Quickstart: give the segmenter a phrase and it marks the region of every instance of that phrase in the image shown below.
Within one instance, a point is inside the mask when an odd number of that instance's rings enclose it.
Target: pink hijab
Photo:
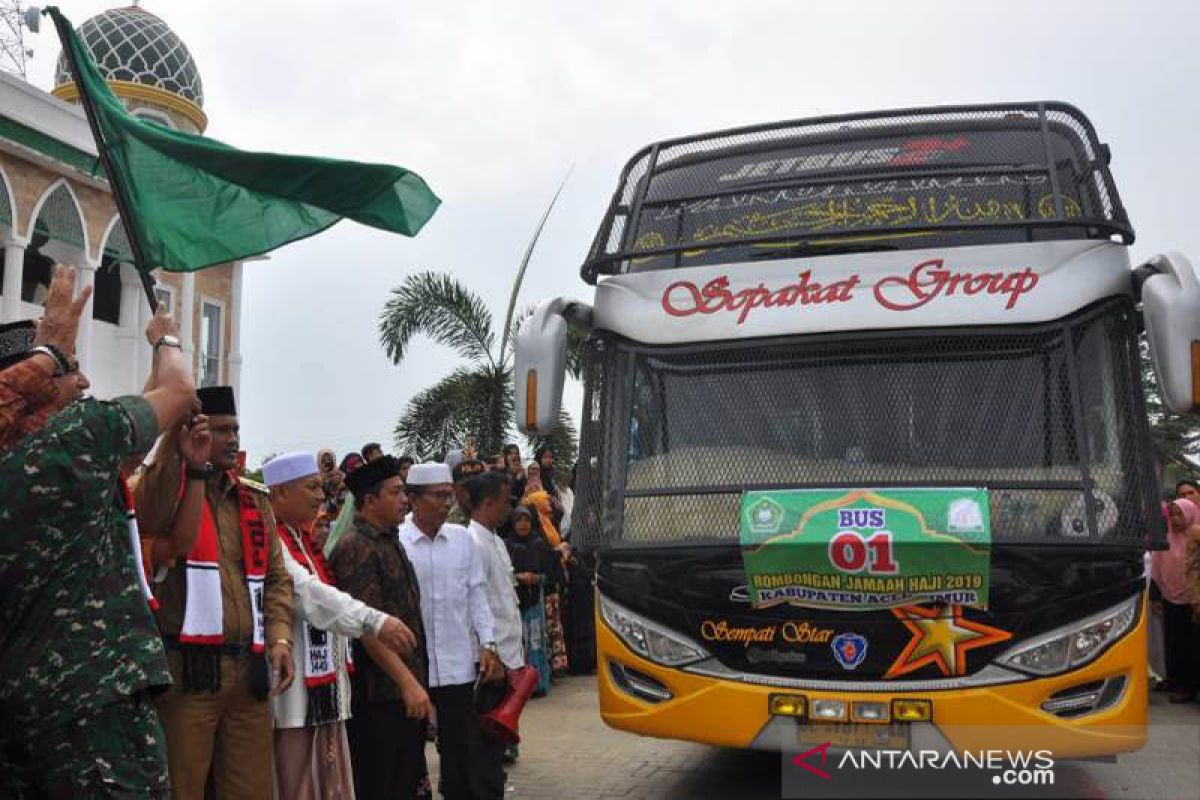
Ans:
[[[1151,575],[1166,600],[1175,604],[1190,604],[1193,600],[1188,582],[1187,567],[1189,538],[1188,529],[1200,524],[1200,507],[1188,499],[1177,499],[1172,503],[1182,511],[1185,521],[1185,526],[1181,531],[1170,526],[1168,513],[1168,539],[1169,549],[1165,551],[1156,551],[1151,554]]]

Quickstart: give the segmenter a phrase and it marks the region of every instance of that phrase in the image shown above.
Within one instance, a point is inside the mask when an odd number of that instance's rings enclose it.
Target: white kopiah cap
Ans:
[[[270,487],[277,486],[297,479],[314,475],[319,472],[315,456],[308,452],[295,452],[278,455],[263,466],[263,473],[264,483]]]
[[[450,468],[444,463],[429,462],[412,465],[409,470],[406,482],[406,486],[425,486],[439,484],[449,484],[453,482]]]

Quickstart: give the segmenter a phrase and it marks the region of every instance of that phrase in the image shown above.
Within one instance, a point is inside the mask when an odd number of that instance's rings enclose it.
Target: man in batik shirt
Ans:
[[[408,510],[398,462],[388,455],[364,465],[347,476],[346,482],[354,497],[355,521],[333,550],[330,563],[338,587],[369,606],[399,619],[416,635],[416,646],[404,659],[367,637],[354,643],[355,674],[352,680],[352,715],[347,724],[357,796],[364,798],[387,797],[432,797],[424,753],[426,725],[431,713],[431,702],[425,688],[427,671],[426,646],[420,606],[420,593],[415,572],[398,540],[398,527]]]

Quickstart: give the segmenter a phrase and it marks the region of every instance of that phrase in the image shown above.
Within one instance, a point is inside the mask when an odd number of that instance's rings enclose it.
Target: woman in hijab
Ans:
[[[331,557],[333,551],[341,537],[353,525],[354,509],[354,502],[350,500],[341,503],[340,510],[331,517],[332,521],[329,535],[324,544],[323,551],[327,558]],[[339,471],[345,476],[362,466],[366,462],[358,452],[351,452],[342,460]]]
[[[317,461],[321,483],[325,498],[322,510],[334,518],[340,509],[346,491],[344,483],[345,474],[337,468],[335,453],[329,449],[320,449],[317,455]]]
[[[360,454],[356,452],[351,452],[345,456],[339,466],[339,470],[345,475],[348,475],[363,464],[364,460]]]
[[[331,530],[332,521],[329,515],[323,510],[321,510],[314,521],[311,536],[313,544],[318,548],[323,549]]]
[[[519,447],[515,444],[507,444],[501,449],[505,460],[505,466],[510,483],[513,507],[520,505],[520,500],[524,495],[526,487],[526,475],[521,463],[521,455]]]
[[[1192,580],[1189,576],[1189,561],[1195,561],[1196,539],[1200,539],[1200,507],[1188,499],[1177,499],[1168,505],[1168,550],[1152,552],[1151,565],[1152,577],[1162,597],[1162,611],[1167,679],[1171,687],[1170,702],[1179,703],[1194,701],[1200,670],[1200,626],[1194,618],[1192,604],[1200,599],[1193,592]]]
[[[513,536],[506,542],[517,584],[517,593],[522,619],[522,626],[527,664],[537,669],[540,678],[534,695],[543,696],[550,688],[551,671],[544,594],[557,588],[558,560],[556,554],[550,549],[537,526],[536,516],[527,507],[519,506],[512,511]]]
[[[557,496],[558,490],[555,482],[554,473],[554,455],[553,448],[547,444],[543,444],[536,449],[535,454],[535,460],[541,470],[542,484],[548,493],[553,497]]]
[[[571,490],[559,485],[556,477],[555,466],[555,454],[552,447],[548,444],[544,444],[536,449],[535,460],[540,468],[542,485],[550,497],[552,510],[552,516],[556,529],[565,535],[564,522],[567,512],[565,495]]]
[[[575,499],[575,487],[578,470],[578,461],[572,467],[567,484],[559,489],[558,496],[563,512],[559,527],[564,539],[568,540],[570,536],[570,530]]]
[[[558,550],[563,543],[562,538],[553,520],[553,503],[552,496],[544,485],[545,474],[537,462],[530,463],[525,471],[527,477],[524,495],[519,503],[528,507],[538,515],[541,529],[551,547]]]
[[[565,590],[565,574],[570,556],[569,546],[563,541],[553,521],[551,497],[542,485],[542,469],[536,461],[526,467],[527,485],[521,504],[534,512],[540,529],[550,547],[557,553],[564,579],[553,592],[547,590],[545,596],[547,628],[551,646],[551,663],[553,674],[557,676],[566,672],[568,668],[568,658],[562,621]]]

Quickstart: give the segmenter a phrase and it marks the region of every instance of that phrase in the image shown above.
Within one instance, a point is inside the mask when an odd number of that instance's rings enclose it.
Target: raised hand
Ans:
[[[161,303],[147,326],[145,332],[148,341],[153,347],[164,335],[178,336],[178,329],[174,319]]]
[[[33,344],[53,346],[69,357],[74,353],[79,323],[84,309],[92,293],[92,287],[86,287],[78,296],[74,295],[76,279],[76,269],[70,266],[56,265],[46,299],[44,316],[38,325]]]
[[[192,417],[191,422],[181,426],[179,434],[178,445],[180,454],[188,466],[197,469],[203,468],[211,459],[212,439],[208,416],[202,414],[198,414]]]

